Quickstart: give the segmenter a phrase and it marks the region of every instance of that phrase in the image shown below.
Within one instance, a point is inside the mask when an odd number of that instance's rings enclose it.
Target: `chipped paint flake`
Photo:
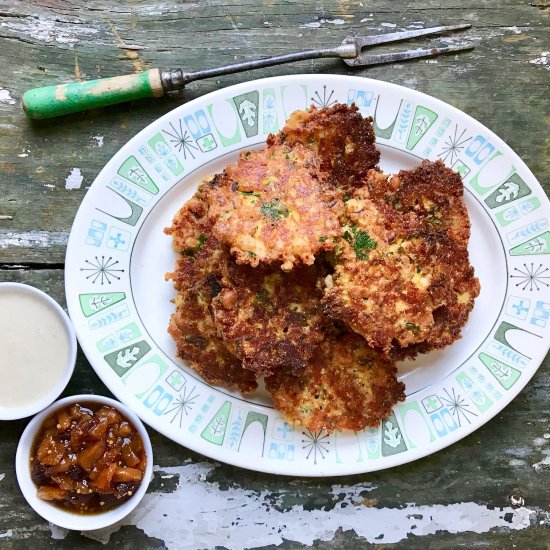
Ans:
[[[65,188],[69,190],[78,189],[80,188],[83,182],[83,176],[81,172],[80,168],[72,168],[70,173],[67,177],[65,181]]]
[[[61,540],[65,538],[69,533],[70,532],[69,530],[55,525],[50,523],[49,526],[50,526],[51,534],[51,538],[55,540]]]
[[[92,139],[93,139],[95,143],[95,147],[103,147],[104,143],[104,136],[98,135],[97,136],[93,136]]]
[[[162,4],[154,1],[153,5],[137,6],[136,7],[139,11],[139,12],[149,16],[156,15],[162,15],[170,12],[173,7],[169,4]]]
[[[0,473],[0,482],[4,480],[5,478],[5,473]]]
[[[68,242],[69,232],[44,231],[16,232],[0,231],[0,249],[4,249],[13,247],[24,248],[49,248],[55,246],[66,246]]]
[[[210,463],[197,463],[177,467],[153,468],[162,475],[177,475],[179,480],[174,493],[149,493],[131,515],[114,526],[83,534],[106,545],[111,535],[124,525],[134,525],[147,535],[162,540],[167,548],[180,550],[221,546],[230,550],[240,550],[254,546],[281,545],[284,541],[312,546],[315,541],[331,541],[338,530],[353,530],[361,537],[372,543],[396,543],[413,534],[417,537],[433,534],[439,531],[458,533],[469,531],[480,533],[496,528],[515,530],[525,529],[531,525],[531,515],[537,512],[524,507],[516,509],[509,507],[493,509],[472,502],[432,506],[409,504],[401,508],[378,508],[363,504],[365,491],[373,492],[377,487],[363,483],[349,486],[333,485],[332,490],[335,504],[333,509],[305,510],[300,504],[280,511],[273,504],[269,492],[244,489],[236,486],[222,490],[218,483],[206,481],[207,476],[216,466]],[[59,536],[61,532],[52,530],[52,536]],[[283,488],[280,497],[285,497]]]
[[[510,459],[509,461],[509,465],[513,467],[523,467],[527,465],[526,461],[519,459]]]
[[[380,24],[381,27],[390,28],[396,28],[397,25],[393,23],[390,23],[384,22]]]
[[[336,25],[341,25],[345,24],[345,20],[341,19],[326,19],[322,18],[317,21],[312,22],[299,25],[299,28],[320,28],[324,23]]]
[[[439,40],[442,44],[449,45],[455,45],[463,40],[461,37],[457,36],[443,36],[439,38]]]
[[[13,531],[12,529],[8,529],[8,530],[4,532],[0,532],[0,539],[5,538],[11,538],[13,535]]]
[[[17,35],[22,35],[30,37],[40,42],[66,44],[71,48],[82,36],[89,36],[98,33],[98,29],[79,24],[70,23],[65,21],[56,21],[34,16],[30,16],[13,21],[2,22],[0,26]]]
[[[11,97],[10,92],[6,89],[0,87],[0,103],[6,104],[13,105],[17,102],[15,99]]]
[[[537,58],[530,60],[530,63],[536,65],[543,67],[549,70],[550,70],[550,51],[543,51],[538,58]]]
[[[413,89],[417,86],[418,82],[416,78],[417,77],[414,77],[404,80],[405,87],[406,86]]]
[[[299,28],[318,28],[322,25],[321,24],[320,22],[310,22],[312,23],[308,23],[300,25]]]
[[[550,443],[550,434],[546,433],[542,437],[538,437],[533,440],[533,444],[538,449],[536,450],[541,452],[543,456],[541,460],[537,462],[532,465],[536,472],[550,471],[550,446],[548,446]]]

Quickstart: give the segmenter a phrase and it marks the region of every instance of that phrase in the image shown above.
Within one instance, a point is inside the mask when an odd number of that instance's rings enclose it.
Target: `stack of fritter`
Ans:
[[[440,163],[424,162],[417,168],[389,177],[378,170],[379,155],[370,118],[363,118],[355,106],[336,105],[330,108],[294,112],[281,132],[268,138],[266,149],[241,154],[239,161],[205,182],[177,214],[167,231],[180,255],[174,272],[168,275],[178,292],[169,330],[177,345],[178,355],[210,383],[251,393],[257,386],[257,378],[263,376],[276,408],[290,421],[315,430],[359,430],[377,425],[404,396],[404,385],[397,381],[395,361],[449,345],[458,338],[480,289],[466,252],[470,229],[460,176]]]

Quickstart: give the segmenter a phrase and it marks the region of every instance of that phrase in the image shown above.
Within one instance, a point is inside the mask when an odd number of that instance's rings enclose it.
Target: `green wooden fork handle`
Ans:
[[[159,69],[151,69],[137,74],[53,86],[43,87],[29,90],[24,93],[22,100],[23,108],[28,116],[33,119],[45,119],[110,105],[142,98],[163,96],[164,92]]]

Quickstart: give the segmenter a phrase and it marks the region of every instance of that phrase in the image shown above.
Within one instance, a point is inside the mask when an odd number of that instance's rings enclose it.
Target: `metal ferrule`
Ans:
[[[169,70],[161,71],[160,76],[162,85],[165,93],[168,92],[178,90],[184,88],[188,81],[186,78],[186,74],[180,69],[171,69]]]

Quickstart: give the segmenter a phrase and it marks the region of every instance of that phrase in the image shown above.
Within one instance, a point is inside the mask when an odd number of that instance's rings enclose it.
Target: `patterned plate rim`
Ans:
[[[121,225],[124,220],[98,208],[93,201],[108,189],[121,196],[126,203],[132,203],[130,216],[124,219],[129,220],[142,208],[133,225],[139,234],[140,223],[136,226],[139,216],[147,209],[147,205],[134,209],[135,204],[122,194],[121,189],[138,197],[156,192],[159,196],[154,200],[149,197],[151,206],[147,213],[153,210],[156,203],[184,177],[177,170],[183,170],[182,159],[174,144],[171,151],[170,145],[160,132],[162,127],[176,121],[186,121],[187,129],[196,131],[186,135],[189,144],[206,155],[203,161],[197,162],[191,173],[197,168],[219,157],[210,155],[212,144],[226,147],[225,154],[238,148],[223,143],[224,135],[216,125],[216,119],[213,115],[213,110],[222,107],[234,113],[236,126],[239,136],[245,135],[238,147],[251,146],[267,133],[264,118],[264,130],[260,133],[259,125],[260,111],[264,115],[269,112],[269,101],[271,92],[276,106],[272,116],[277,120],[285,117],[285,89],[303,89],[307,107],[312,100],[320,105],[330,104],[332,91],[327,96],[327,86],[348,88],[348,104],[353,91],[353,101],[359,105],[364,114],[375,114],[379,99],[387,96],[401,98],[393,123],[383,129],[377,128],[377,140],[383,144],[397,138],[400,131],[402,135],[402,150],[418,156],[434,156],[430,144],[439,140],[450,126],[450,115],[471,130],[481,132],[474,138],[474,133],[469,139],[468,148],[464,147],[453,167],[463,173],[467,187],[477,193],[477,198],[494,224],[500,237],[511,239],[510,229],[515,228],[514,241],[508,243],[507,266],[512,258],[550,253],[550,232],[548,228],[550,204],[543,189],[525,164],[504,141],[482,124],[463,112],[431,96],[390,83],[352,76],[303,74],[275,77],[245,82],[213,92],[182,105],[153,122],[131,139],[116,153],[99,174],[84,198],[75,218],[67,249],[65,275],[65,287],[69,312],[75,326],[79,342],[92,367],[115,396],[137,413],[145,422],[171,439],[213,459],[257,471],[287,475],[319,477],[346,475],[380,470],[413,461],[443,449],[473,432],[499,413],[522,390],[541,364],[550,346],[550,333],[536,330],[546,326],[550,305],[540,300],[531,306],[525,289],[531,284],[531,290],[540,283],[540,289],[549,288],[546,283],[548,268],[541,263],[542,272],[536,271],[532,262],[530,269],[525,262],[525,273],[519,271],[520,275],[509,275],[507,270],[506,277],[516,277],[520,282],[515,286],[526,285],[522,290],[525,299],[518,304],[518,318],[515,325],[509,322],[512,318],[502,311],[497,315],[498,326],[496,330],[491,329],[483,343],[492,337],[492,357],[483,351],[472,366],[467,365],[457,375],[458,368],[445,376],[444,380],[452,378],[453,397],[455,388],[465,396],[450,400],[447,407],[435,393],[432,402],[428,402],[428,394],[421,402],[417,394],[409,395],[406,401],[397,407],[391,417],[378,429],[355,434],[356,442],[349,443],[353,435],[346,435],[345,445],[356,445],[358,459],[349,463],[339,462],[338,451],[338,439],[343,436],[301,432],[307,438],[299,443],[294,436],[298,431],[292,431],[292,445],[285,439],[288,428],[276,415],[267,417],[264,407],[248,404],[245,417],[235,416],[238,408],[230,398],[213,388],[211,396],[201,407],[196,406],[194,411],[196,427],[195,432],[190,429],[176,435],[164,417],[165,407],[162,417],[152,413],[159,407],[158,402],[168,402],[168,397],[175,386],[163,378],[164,367],[159,366],[159,378],[137,398],[123,384],[140,364],[154,364],[154,353],[164,353],[143,341],[136,342],[140,328],[125,341],[116,332],[100,340],[106,342],[102,352],[99,348],[99,341],[94,345],[90,333],[91,324],[103,309],[111,308],[108,315],[115,319],[114,326],[123,318],[125,326],[133,320],[128,312],[126,318],[120,313],[115,314],[115,305],[122,311],[121,306],[125,306],[124,292],[83,292],[79,279],[86,268],[81,268],[82,236],[86,234],[83,225],[90,225],[90,210],[98,210]],[[237,425],[240,420],[240,434],[239,445],[250,426],[263,427],[263,441],[261,447],[261,457],[252,456],[230,447],[230,431]],[[504,155],[511,160],[511,169],[495,183],[485,186],[480,183],[480,176],[485,168],[498,157]],[[531,357],[527,357],[514,347],[506,337],[509,330],[522,331],[522,338],[530,338],[526,334],[540,338]],[[118,228],[100,221],[97,227],[87,227],[88,237],[92,239],[103,231],[100,242],[104,243],[108,232]],[[117,366],[107,362],[122,354],[130,354],[130,363],[123,375],[116,372]],[[460,422],[460,403],[458,398],[462,399],[475,412],[464,427]],[[422,419],[423,436],[419,439],[403,426],[410,421],[416,426]],[[470,151],[475,172],[458,158]],[[288,458],[279,459],[274,455],[289,454],[292,446],[292,460],[295,453],[300,453],[300,461],[294,462]],[[99,264],[88,269],[91,273],[95,269],[102,280],[106,270]],[[160,193],[159,188],[165,173],[169,185]],[[142,169],[148,155],[153,159],[147,171]],[[156,389],[150,391],[157,382],[161,391],[167,390],[157,398]],[[337,462],[330,463],[323,461],[330,452]],[[213,421],[217,426],[208,433],[208,438],[198,436],[213,427]],[[101,294],[110,294],[104,303],[97,296]],[[446,115],[440,127],[435,121],[442,118],[441,113]],[[458,427],[453,419],[458,406]],[[276,425],[283,435],[274,437]],[[184,153],[186,147],[182,130],[181,141]],[[528,217],[531,223],[518,228]],[[503,297],[509,302],[510,295],[508,289]],[[419,155],[420,148],[430,152],[425,155]],[[167,155],[164,162],[156,153]],[[271,441],[271,449],[267,451],[267,441]],[[550,292],[542,292],[542,297],[548,297]],[[149,405],[153,394],[156,401]],[[265,103],[260,105],[260,93]],[[272,431],[272,437],[268,437],[267,431]],[[178,137],[177,128],[171,125]],[[537,211],[536,216],[530,216],[533,211]],[[532,221],[540,216],[545,219]],[[113,347],[108,348],[117,337]],[[247,126],[255,126],[251,131]],[[106,326],[99,324],[100,330]],[[129,279],[130,264],[127,271]],[[513,366],[502,360],[512,362]],[[159,173],[152,172],[153,167]],[[490,209],[494,209],[492,218]],[[223,433],[216,433],[219,428]],[[248,443],[243,450],[248,450]],[[526,218],[520,223],[522,216]],[[207,128],[210,132],[204,133]]]

